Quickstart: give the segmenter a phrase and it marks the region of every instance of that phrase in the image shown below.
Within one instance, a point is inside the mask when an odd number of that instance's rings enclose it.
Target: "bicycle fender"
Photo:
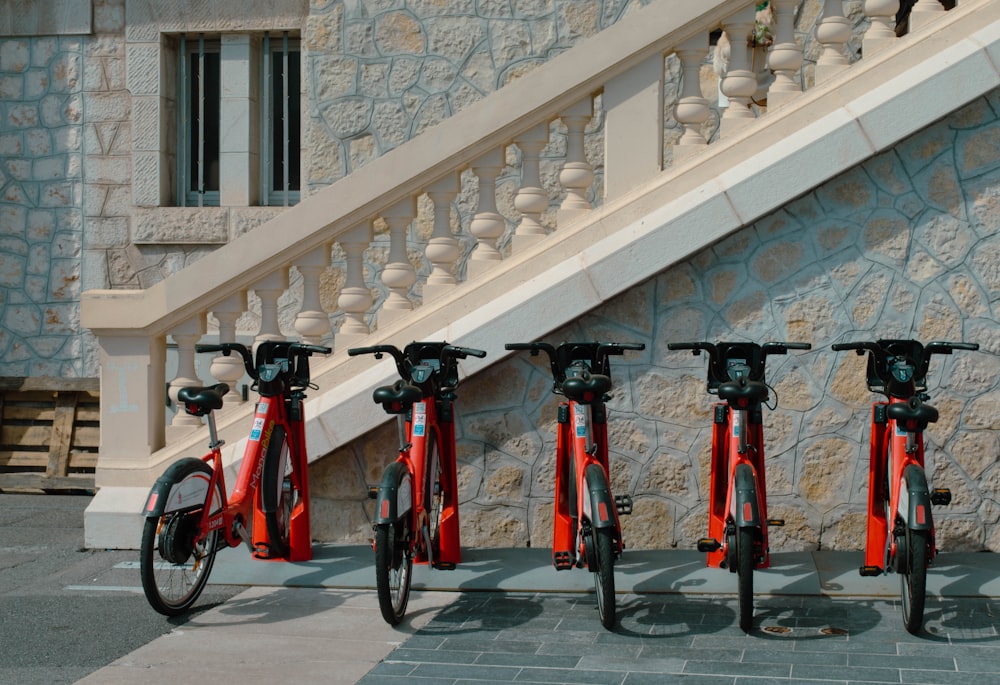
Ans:
[[[211,476],[211,468],[199,459],[191,457],[179,460],[168,467],[154,483],[148,496],[142,512],[144,517],[158,517],[170,512],[198,508],[204,505],[208,496]]]
[[[903,471],[903,486],[900,491],[900,500],[898,508],[900,515],[904,517],[907,527],[913,530],[924,530],[929,531],[933,529],[930,494],[925,473],[921,467],[912,464]]]
[[[616,507],[603,469],[597,464],[590,464],[585,471],[585,478],[591,503],[591,524],[593,528],[601,528],[616,527]]]
[[[754,472],[748,464],[739,464],[736,469],[734,479],[735,484],[734,501],[735,506],[734,519],[738,527],[762,526]]]
[[[397,461],[386,468],[378,489],[375,514],[373,521],[375,525],[395,522],[410,512],[412,508],[412,496],[411,477],[405,465]]]

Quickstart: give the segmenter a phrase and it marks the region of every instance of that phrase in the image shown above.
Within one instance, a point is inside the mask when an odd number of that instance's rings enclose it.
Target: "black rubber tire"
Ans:
[[[261,500],[270,547],[269,558],[287,558],[290,550],[290,526],[291,514],[297,495],[294,490],[285,487],[286,476],[291,466],[289,449],[283,426],[276,426],[273,431],[264,459],[261,486]]]
[[[375,527],[375,562],[377,595],[382,616],[386,622],[393,626],[398,625],[404,616],[408,601],[412,576],[412,558],[403,536],[403,521],[379,524]]]
[[[600,618],[603,627],[609,630],[614,628],[616,621],[616,599],[614,569],[614,543],[611,528],[593,529],[593,539],[596,549],[596,569],[594,569],[595,587]]]
[[[907,568],[901,575],[901,602],[904,624],[907,631],[912,634],[917,635],[922,631],[926,592],[926,577],[928,564],[929,546],[929,531],[908,529],[906,544]]]
[[[441,466],[436,437],[436,432],[432,430],[427,433],[425,460],[427,471],[424,508],[427,515],[428,527],[428,536],[432,558],[435,564],[440,561],[440,526],[444,493],[441,475]]]
[[[195,602],[202,592],[211,572],[218,547],[220,531],[212,531],[200,543],[195,540],[196,531],[205,504],[194,508],[146,518],[140,543],[140,573],[143,590],[150,605],[158,612],[167,616],[175,616],[185,613]],[[210,478],[213,470],[200,459],[191,458],[183,460],[173,467],[178,483],[188,478]],[[221,487],[217,484],[214,494],[210,493],[213,510],[221,507],[222,499]]]
[[[737,564],[738,586],[739,621],[740,629],[747,633],[751,631],[753,623],[754,604],[753,599],[753,573],[755,564],[754,555],[754,529],[750,527],[740,527],[737,533]]]

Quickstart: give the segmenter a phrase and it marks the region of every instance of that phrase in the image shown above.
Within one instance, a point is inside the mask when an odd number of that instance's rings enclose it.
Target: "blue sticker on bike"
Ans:
[[[422,403],[415,403],[413,409],[413,436],[422,437],[425,435],[426,425],[426,404],[421,402]]]

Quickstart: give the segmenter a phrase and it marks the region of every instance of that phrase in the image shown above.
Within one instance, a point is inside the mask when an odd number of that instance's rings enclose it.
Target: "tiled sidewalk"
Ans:
[[[626,595],[619,597],[619,627],[610,633],[599,625],[593,596],[576,594],[464,593],[359,681],[363,685],[387,685],[395,683],[469,685],[475,682],[641,684],[650,683],[684,683],[688,685],[828,685],[862,683],[919,683],[941,685],[1000,683],[1000,601],[983,598],[928,600],[926,634],[918,638],[904,631],[897,602],[883,598],[757,597],[755,630],[748,636],[738,629],[736,600],[720,596]]]

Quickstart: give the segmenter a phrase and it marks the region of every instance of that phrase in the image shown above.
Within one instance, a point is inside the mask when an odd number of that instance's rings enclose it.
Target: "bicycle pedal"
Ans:
[[[878,576],[883,574],[883,569],[877,566],[860,566],[859,573],[861,576],[870,577]]]
[[[374,500],[378,498],[379,486],[369,486],[367,495],[369,500],[370,499]]]
[[[452,562],[447,562],[439,561],[435,563],[434,568],[440,570],[456,570],[456,563]]]
[[[770,527],[784,527],[785,523],[784,519],[768,519],[766,524]]]
[[[633,503],[632,498],[627,494],[622,495],[616,495],[614,499],[615,499],[616,508],[619,515],[631,515],[633,510]]]
[[[568,570],[572,568],[572,559],[569,551],[557,551],[553,553],[553,563],[556,570]]]
[[[950,489],[944,488],[935,488],[930,495],[930,500],[933,505],[938,506],[946,506],[950,504],[952,500],[952,495]]]
[[[718,551],[722,546],[720,542],[712,538],[704,538],[697,541],[697,551],[708,553]]]

